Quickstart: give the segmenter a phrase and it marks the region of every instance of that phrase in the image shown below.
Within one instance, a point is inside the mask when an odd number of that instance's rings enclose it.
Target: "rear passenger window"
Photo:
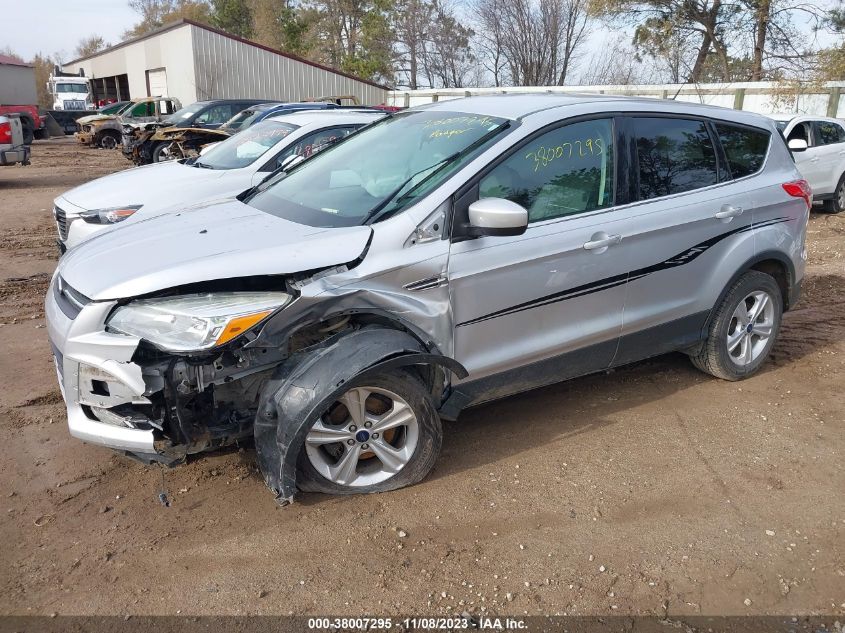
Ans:
[[[719,123],[716,127],[719,138],[726,155],[731,177],[735,179],[753,174],[761,169],[768,150],[770,134],[761,130],[757,130]]]
[[[492,170],[479,184],[479,198],[499,197],[510,200],[527,208],[529,222],[537,222],[606,207],[613,204],[614,169],[613,154],[613,125],[610,119],[600,119],[569,124],[555,129],[531,141]]]
[[[826,121],[817,121],[815,124],[818,138],[817,141],[817,145],[825,145],[839,143],[845,141],[845,130],[839,125],[835,123]]]
[[[715,151],[705,124],[700,121],[671,118],[638,118],[633,119],[639,165],[639,187],[640,199],[649,199],[687,191],[714,184],[718,181]]]

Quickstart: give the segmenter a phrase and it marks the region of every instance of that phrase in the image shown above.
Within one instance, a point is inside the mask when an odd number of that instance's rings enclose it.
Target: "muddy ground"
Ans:
[[[733,385],[699,373],[678,353],[609,373],[550,387],[465,412],[458,423],[447,424],[443,453],[431,477],[413,488],[376,496],[339,498],[302,494],[293,506],[280,509],[262,484],[251,447],[201,457],[173,470],[148,467],[69,437],[44,327],[42,297],[56,261],[51,205],[53,197],[82,182],[128,166],[119,152],[76,148],[70,139],[35,142],[31,167],[0,168],[0,522],[0,614],[447,614],[464,612],[510,614],[844,614],[845,605],[845,217],[813,213],[809,235],[810,264],[803,301],[786,316],[779,343],[761,374]],[[158,503],[162,486],[172,496],[171,508]]]

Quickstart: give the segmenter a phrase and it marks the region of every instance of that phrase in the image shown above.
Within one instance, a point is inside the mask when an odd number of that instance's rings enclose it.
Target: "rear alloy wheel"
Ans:
[[[306,436],[299,463],[300,470],[299,485],[301,490],[337,494],[369,493],[391,490],[416,483],[425,477],[435,463],[442,441],[442,431],[439,418],[423,385],[409,374],[402,373],[395,375],[378,375],[357,384],[353,381],[348,390],[325,407],[323,413],[311,426]]]
[[[719,378],[734,381],[749,377],[757,371],[769,354],[779,331],[782,314],[782,298],[779,286],[771,276],[757,271],[749,271],[737,280],[715,311],[709,329],[708,337],[698,353],[690,356],[696,367]]]

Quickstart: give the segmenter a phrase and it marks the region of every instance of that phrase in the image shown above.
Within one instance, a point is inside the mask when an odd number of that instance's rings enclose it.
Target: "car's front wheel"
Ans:
[[[824,201],[824,210],[829,213],[839,214],[845,209],[845,174],[843,174],[839,180],[832,199]]]
[[[417,483],[427,475],[436,461],[442,442],[442,427],[430,395],[421,382],[409,373],[399,372],[395,374],[383,374],[350,382],[349,388],[340,396],[321,405],[322,414],[311,423],[299,459],[298,487],[304,491],[343,494],[371,493],[392,490]]]
[[[721,303],[716,309],[710,324],[707,339],[697,353],[691,355],[692,363],[702,371],[726,380],[736,381],[753,375],[767,358],[775,341],[780,328],[783,306],[780,288],[771,276],[758,271],[748,271],[734,283]]]

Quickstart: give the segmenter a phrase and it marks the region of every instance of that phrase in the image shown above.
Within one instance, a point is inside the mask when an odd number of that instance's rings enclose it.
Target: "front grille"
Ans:
[[[58,206],[54,206],[54,215],[61,240],[66,240],[68,236],[68,230],[70,222],[68,220],[66,212]]]
[[[54,285],[54,293],[57,304],[63,313],[70,319],[75,319],[84,307],[92,300],[75,290],[64,281],[61,276],[57,276]]]
[[[85,102],[81,100],[67,100],[64,104],[66,110],[72,110],[79,111],[85,109]]]

